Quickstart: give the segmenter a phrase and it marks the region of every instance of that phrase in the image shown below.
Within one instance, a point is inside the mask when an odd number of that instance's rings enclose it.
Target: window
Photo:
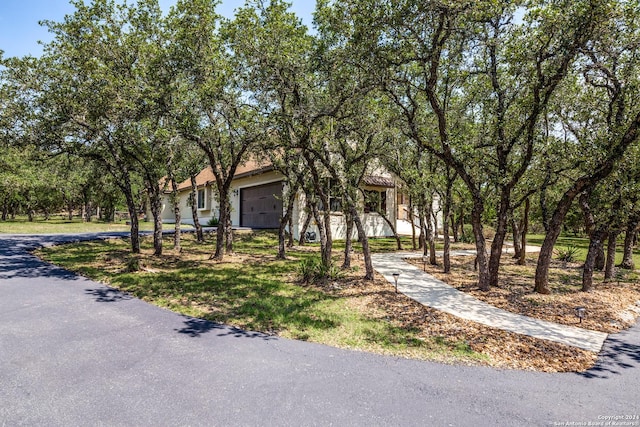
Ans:
[[[206,202],[206,195],[205,188],[201,188],[203,189],[198,189],[197,196],[197,208],[200,210],[205,210]]]
[[[411,203],[408,194],[403,191],[398,191],[397,198],[398,219],[406,220],[410,220],[409,217],[409,211],[408,209]]]
[[[384,215],[386,215],[386,191],[364,190],[364,213],[380,212]]]
[[[409,197],[407,193],[406,192],[399,189],[397,199],[398,197],[398,204],[401,205],[406,205],[410,204]]]
[[[329,208],[330,212],[342,212],[342,200],[339,194],[339,185],[335,179],[331,179],[326,181],[325,188],[325,192],[327,192],[329,197]],[[325,210],[321,199],[320,201],[319,199],[318,208],[321,211]]]

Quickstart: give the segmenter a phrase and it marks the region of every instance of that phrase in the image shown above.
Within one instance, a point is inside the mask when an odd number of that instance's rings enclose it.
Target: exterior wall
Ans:
[[[412,235],[412,229],[410,221],[401,219],[398,219],[396,223],[396,229],[398,234],[401,235]],[[416,235],[418,235],[420,231],[419,225],[416,222],[415,227],[416,231]]]
[[[393,234],[391,229],[384,219],[377,213],[363,213],[363,199],[360,203],[359,211],[363,226],[368,237],[387,237]],[[306,202],[304,194],[299,194],[294,212],[293,234],[295,239],[299,238],[300,230],[306,218],[306,214],[303,208]],[[344,215],[340,212],[331,212],[331,230],[333,239],[340,240],[346,239],[346,223],[344,219]],[[391,222],[395,221],[395,191],[393,188],[375,187],[364,187],[365,190],[371,190],[386,191],[386,214]],[[313,218],[307,231],[316,233],[316,237],[319,239],[318,227],[316,222]],[[354,225],[352,239],[357,239],[357,231]]]
[[[211,186],[205,186],[205,209],[198,209],[198,217],[201,225],[206,226],[209,221],[213,216],[217,217],[218,204],[213,196],[214,192]],[[188,203],[190,190],[179,191],[179,201],[181,216],[181,222],[187,224],[193,225],[194,224],[191,208]],[[169,194],[165,194],[163,197],[162,219],[163,223],[175,223],[175,218],[173,208]]]
[[[403,219],[400,214],[396,222],[396,227],[398,235],[411,235],[412,231],[411,224],[408,218],[408,215],[405,215]],[[433,202],[433,209],[436,213],[436,217],[437,221],[436,228],[437,232],[440,233],[442,229],[443,222],[442,211],[439,197],[436,195]],[[419,220],[416,216],[414,220],[415,221],[416,235],[420,234]],[[398,205],[398,210],[402,209],[402,207]],[[433,219],[430,220],[433,222]]]
[[[170,198],[170,195],[164,194],[162,201],[162,209],[161,216],[163,223],[171,223],[175,222],[174,214],[173,209]],[[181,203],[183,198],[180,198]]]
[[[283,179],[282,175],[274,171],[250,177],[240,178],[234,181],[231,187],[230,199],[231,207],[231,219],[233,227],[240,225],[240,189],[280,181]],[[219,214],[219,203],[215,196],[215,188],[211,184],[205,187],[206,194],[205,209],[198,209],[198,216],[201,224],[205,227],[212,217],[218,218]],[[189,191],[182,191],[179,193],[182,222],[186,224],[193,224],[191,208],[188,204]],[[164,223],[174,223],[175,221],[172,205],[170,201],[170,197],[168,194],[163,197],[163,204],[162,219]]]
[[[270,171],[260,174],[239,178],[232,183],[230,197],[232,226],[240,226],[240,189],[281,181],[283,177],[279,172]],[[361,199],[359,209],[362,222],[368,237],[383,237],[392,235],[392,231],[384,219],[378,213],[363,213],[364,200]],[[298,239],[300,230],[305,220],[307,214],[305,210],[306,200],[304,193],[300,192],[296,196],[293,212],[293,232],[294,238]],[[199,219],[202,225],[206,225],[211,218],[218,216],[219,204],[214,198],[215,190],[211,185],[206,187],[207,193],[206,209],[198,210]],[[396,221],[397,213],[396,203],[397,193],[395,188],[365,186],[364,190],[386,191],[386,214],[392,223]],[[346,238],[346,224],[344,220],[344,215],[340,212],[332,212],[331,217],[331,226],[333,238],[340,240]],[[179,192],[182,222],[186,224],[193,224],[191,208],[188,204],[189,190]],[[175,221],[172,206],[169,195],[164,195],[162,216],[163,222],[169,224]],[[319,236],[317,226],[313,219],[308,230],[314,232]],[[357,239],[357,231],[354,226],[353,239]],[[286,195],[287,188],[285,184],[283,191]]]

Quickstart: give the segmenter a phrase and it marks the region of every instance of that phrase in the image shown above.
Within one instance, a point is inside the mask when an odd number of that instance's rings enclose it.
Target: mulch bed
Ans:
[[[352,264],[359,266],[359,271],[350,274],[345,278],[322,286],[327,290],[349,299],[360,309],[384,313],[385,317],[398,326],[419,329],[421,338],[438,337],[450,342],[465,342],[475,351],[486,355],[489,360],[476,362],[500,368],[531,370],[547,372],[579,372],[591,368],[597,359],[596,353],[557,343],[513,333],[486,326],[426,307],[401,294],[395,294],[393,286],[378,274],[373,282],[365,282],[357,277],[362,276],[363,266],[362,261],[353,259]],[[476,274],[473,269],[474,257],[452,257],[452,272],[448,274],[441,273],[441,266],[427,266],[427,272],[457,288],[497,307],[516,313],[564,324],[611,333],[615,333],[632,325],[640,313],[640,286],[636,282],[607,283],[599,284],[594,291],[588,293],[580,292],[579,280],[581,272],[578,265],[571,265],[565,268],[555,263],[550,273],[552,295],[540,295],[532,293],[535,258],[529,258],[526,266],[517,266],[513,260],[505,256],[499,286],[487,292],[478,291]],[[578,306],[586,307],[587,315],[581,325],[573,310]],[[422,268],[423,262],[415,259],[410,261]]]
[[[559,262],[553,261],[549,274],[549,284],[552,292],[549,296],[533,293],[533,277],[536,265],[536,257],[528,257],[526,266],[520,266],[509,256],[503,256],[498,286],[486,292],[478,289],[476,273],[473,268],[474,256],[463,257],[452,257],[452,269],[450,274],[443,274],[440,266],[427,265],[427,272],[454,287],[492,305],[511,312],[563,324],[609,333],[616,333],[633,325],[640,314],[640,284],[635,280],[604,282],[602,272],[594,275],[594,289],[589,292],[581,292],[581,265],[576,263],[565,266]],[[585,307],[586,316],[581,323],[575,312],[575,307]],[[409,261],[423,269],[424,264],[415,260]]]

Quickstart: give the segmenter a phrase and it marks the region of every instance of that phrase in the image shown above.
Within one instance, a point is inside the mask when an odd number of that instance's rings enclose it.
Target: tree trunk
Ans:
[[[346,232],[345,243],[344,258],[343,263],[341,267],[343,269],[347,269],[351,267],[351,253],[353,248],[352,241],[352,236],[354,224],[354,221],[350,211],[345,212]]]
[[[278,253],[276,258],[282,260],[286,259],[286,227],[289,219],[288,216],[289,212],[287,209],[287,214],[285,214],[285,217],[281,218],[278,230]]]
[[[542,218],[542,222],[546,235],[550,230],[552,217],[549,214],[549,209],[547,199],[547,188],[549,187],[551,179],[552,169],[549,165],[547,165],[545,179],[541,187],[540,192],[539,199],[540,209]]]
[[[518,265],[526,265],[526,260],[527,248],[526,250],[527,242],[527,238],[529,219],[530,206],[530,202],[528,198],[525,201],[525,206],[521,229],[521,248],[520,257],[518,261]]]
[[[323,220],[322,224],[325,230],[325,246],[322,252],[322,261],[324,266],[328,268],[332,265],[332,245],[333,243],[331,225],[331,215],[329,205],[329,200],[326,200],[325,209],[323,213]]]
[[[423,211],[420,209],[419,215],[420,229],[420,233],[418,237],[419,241],[419,249],[423,249],[423,256],[428,256],[428,247],[426,241],[426,223]]]
[[[178,185],[176,181],[174,176],[172,175],[170,180],[172,189],[171,200],[173,205],[174,211],[175,222],[174,229],[174,250],[180,252],[181,250],[181,216],[180,201],[178,193]]]
[[[363,225],[355,207],[351,207],[351,216],[356,226],[358,233],[359,239],[362,245],[363,258],[365,265],[365,280],[373,280],[374,276],[374,271],[371,258],[371,253],[369,245],[367,236]]]
[[[453,211],[450,216],[452,234],[454,242],[457,243],[459,240],[459,236],[455,213],[454,215]]]
[[[223,194],[220,191],[219,214],[219,220],[217,228],[215,252],[211,258],[218,261],[222,261],[224,257],[225,241],[229,214],[228,209],[228,194]]]
[[[490,290],[489,279],[488,262],[487,258],[485,238],[483,233],[482,216],[484,209],[484,205],[482,199],[479,197],[473,197],[473,206],[471,214],[472,227],[474,235],[476,248],[476,260],[478,271],[478,286],[480,290],[486,291]]]
[[[233,254],[233,232],[231,216],[231,210],[230,203],[228,200],[227,216],[225,232],[225,249],[227,254]]]
[[[548,286],[548,272],[552,258],[554,245],[561,232],[562,224],[574,198],[578,195],[567,192],[558,204],[554,213],[548,223],[548,231],[541,247],[536,268],[534,292],[542,294],[549,294],[550,290]]]
[[[606,261],[606,257],[604,248],[604,244],[599,246],[598,247],[598,252],[597,250],[594,266],[595,270],[599,271],[603,271],[605,267]],[[606,240],[606,235],[603,239],[603,242],[605,238]]]
[[[139,225],[137,213],[137,207],[133,195],[131,188],[125,184],[126,185],[120,188],[124,191],[128,210],[130,218],[130,229],[131,249],[132,253],[136,254],[140,253]]]
[[[596,228],[596,224],[595,219],[590,207],[589,202],[590,192],[586,192],[581,194],[579,198],[579,202],[583,211],[584,215],[585,223],[585,230],[590,237]],[[603,271],[605,264],[605,259],[604,248],[601,244],[596,252],[593,266],[596,270]]]
[[[444,240],[443,251],[443,273],[449,273],[451,266],[450,259],[450,247],[449,224],[451,213],[452,195],[451,191],[453,183],[452,179],[447,179],[447,183],[444,200],[443,207],[443,236]]]
[[[312,214],[311,209],[308,205],[307,210],[307,214],[299,235],[299,240],[298,245],[300,246],[304,246],[306,241],[306,233],[310,224],[312,218]]]
[[[511,218],[511,224],[513,239],[513,244],[514,252],[513,259],[520,259],[522,247],[521,238],[521,233],[520,226],[517,221],[513,218]]]
[[[196,175],[191,175],[190,178],[191,185],[190,196],[190,203],[193,221],[196,233],[197,241],[200,242],[204,242],[204,236],[202,226],[199,220],[197,206],[197,188]]]
[[[460,231],[460,236],[465,243],[467,241],[467,237],[465,233],[464,226],[464,212],[462,206],[461,206],[459,210],[458,219],[458,223],[457,227],[459,227]]]
[[[317,225],[320,240],[321,252],[321,261],[324,267],[330,267],[331,263],[331,246],[329,243],[329,239],[326,232],[327,228],[323,223],[324,221],[321,217],[316,204],[311,204],[312,212]]]
[[[497,220],[495,234],[490,248],[489,271],[489,287],[497,286],[499,279],[499,269],[504,241],[507,233],[508,215],[510,195],[508,190],[503,190],[500,204],[497,215]]]
[[[154,256],[161,256],[163,248],[163,238],[162,227],[161,210],[162,208],[161,203],[157,203],[153,202],[151,208],[152,214],[154,222]]]
[[[388,219],[386,215],[380,212],[377,213],[383,218],[383,219],[389,227],[391,229],[393,236],[396,241],[397,250],[402,250],[402,244],[401,239],[396,230],[396,228],[392,222]]]
[[[437,265],[437,261],[436,257],[434,229],[432,220],[433,205],[431,200],[428,204],[425,215],[426,219],[426,240],[428,244],[429,256],[429,261],[431,265]]]
[[[277,258],[280,259],[286,259],[286,234],[285,230],[287,225],[289,225],[289,235],[291,236],[293,232],[291,225],[291,221],[293,214],[293,210],[295,198],[296,193],[297,189],[291,189],[289,192],[286,205],[287,207],[286,212],[284,216],[280,221],[278,233],[279,239],[279,246]]]
[[[88,223],[91,222],[92,212],[92,208],[91,203],[87,201],[85,204],[84,211],[84,216],[83,220]]]
[[[601,227],[596,228],[598,229],[593,230],[591,234],[589,247],[583,270],[582,291],[587,292],[591,291],[593,287],[593,275],[595,263],[597,255],[601,248],[607,231]]]
[[[6,195],[3,201],[2,214],[2,221],[6,221],[7,219],[9,208],[9,203],[8,201],[9,197],[10,196]]]
[[[408,212],[408,216],[410,221],[412,233],[412,250],[417,250],[418,248],[416,240],[416,230],[415,221],[414,210],[412,202],[412,198],[410,196],[409,203]]]
[[[437,265],[436,247],[435,242],[435,232],[432,230],[428,230],[427,235],[428,244],[429,248],[429,261],[431,265]]]
[[[607,252],[605,268],[604,275],[604,280],[608,281],[612,280],[615,274],[615,264],[616,246],[616,242],[619,231],[615,230],[611,230],[609,233],[607,245]]]
[[[67,207],[68,219],[70,221],[74,220],[73,219],[73,207],[72,203],[68,203]]]
[[[293,235],[293,215],[292,213],[289,217],[288,223],[289,233],[288,232],[287,248],[291,248],[295,245],[295,241]]]
[[[161,193],[160,186],[156,183],[147,183],[147,187],[151,213],[153,218],[154,226],[153,236],[154,256],[162,256],[163,242],[161,212],[162,208]]]
[[[620,265],[620,268],[634,270],[635,266],[633,258],[633,248],[634,238],[637,228],[639,222],[637,218],[633,218],[628,221],[627,226],[625,233],[625,237],[623,253],[623,259]]]

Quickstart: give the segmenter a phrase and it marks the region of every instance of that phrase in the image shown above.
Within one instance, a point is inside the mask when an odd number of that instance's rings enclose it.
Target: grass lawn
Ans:
[[[124,221],[120,221],[111,223],[100,221],[84,222],[80,219],[69,220],[58,216],[52,217],[48,221],[43,218],[36,218],[33,222],[29,222],[26,218],[17,218],[14,220],[0,221],[0,234],[50,234],[59,233],[63,234],[72,233],[130,231],[130,226]],[[153,229],[153,222],[148,222],[140,221],[140,231],[149,231]],[[172,225],[167,226],[172,227]]]
[[[369,238],[369,244],[372,252],[380,253],[381,252],[392,252],[397,251],[397,241],[393,238]],[[455,243],[451,239],[451,249],[475,249],[475,244],[471,243],[463,243],[461,242]],[[403,250],[407,251],[412,250],[412,241],[411,237],[405,236],[401,236],[402,251]],[[335,240],[333,246],[333,250],[344,250],[345,244],[345,240]],[[361,253],[362,249],[362,245],[358,242],[354,240],[353,245],[354,250]],[[443,242],[440,240],[436,240],[436,250],[443,250]],[[319,243],[311,243],[310,246],[319,248]],[[416,244],[418,243],[416,236]]]
[[[555,251],[561,250],[565,250],[570,247],[576,248],[576,261],[583,263],[585,261],[589,245],[589,239],[585,237],[581,237],[565,236],[561,235],[558,239],[554,247]],[[541,246],[544,240],[545,235],[533,234],[527,236],[527,244]],[[616,264],[618,264],[622,261],[623,249],[623,242],[624,234],[621,234],[622,239],[619,239],[616,246]],[[640,266],[640,251],[636,249],[633,256],[636,266]],[[606,249],[606,242],[605,244],[605,251]]]
[[[126,266],[132,263],[127,244],[122,240],[88,242],[43,249],[39,252],[45,259],[86,276],[104,282],[144,300],[186,315],[289,338],[316,342],[339,347],[432,360],[473,363],[487,359],[484,355],[473,351],[463,339],[425,335],[422,330],[398,321],[382,306],[368,303],[373,296],[392,299],[402,298],[384,280],[379,289],[362,284],[359,266],[348,272],[338,285],[334,283],[311,285],[299,283],[297,271],[302,260],[318,256],[317,248],[305,247],[290,251],[288,260],[276,260],[277,242],[273,233],[236,233],[235,254],[220,262],[210,261],[213,243],[198,244],[191,235],[184,235],[181,254],[167,250],[162,257],[153,257],[150,238],[142,239],[142,255],[135,257],[141,267],[140,271],[128,272]],[[165,242],[167,249],[172,244],[169,235]]]

